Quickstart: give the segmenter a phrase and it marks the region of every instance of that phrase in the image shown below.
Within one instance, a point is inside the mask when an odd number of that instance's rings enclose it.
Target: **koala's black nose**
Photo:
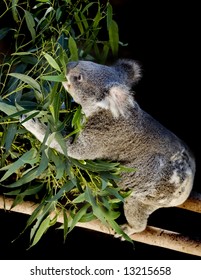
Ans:
[[[69,62],[67,65],[67,72],[72,69],[74,68],[78,65],[78,61],[71,61],[73,62]]]

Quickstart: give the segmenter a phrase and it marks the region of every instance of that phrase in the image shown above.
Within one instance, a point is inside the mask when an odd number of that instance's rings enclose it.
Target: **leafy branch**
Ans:
[[[112,7],[109,2],[104,6],[98,1],[92,2],[85,0],[65,1],[37,0],[34,4],[31,0],[23,1],[4,1],[4,8],[1,12],[0,18],[12,17],[12,26],[4,26],[0,31],[0,39],[6,40],[8,36],[12,37],[11,55],[4,56],[3,62],[0,66],[0,189],[6,196],[14,196],[13,207],[27,199],[31,199],[39,204],[28,220],[25,228],[32,227],[30,235],[31,246],[35,245],[41,238],[48,228],[55,224],[58,216],[62,214],[64,219],[63,229],[65,240],[68,233],[73,230],[77,222],[85,222],[97,218],[130,241],[129,237],[122,231],[116,220],[120,216],[119,207],[129,192],[121,191],[118,185],[121,173],[127,171],[118,163],[103,161],[79,161],[65,156],[50,148],[45,145],[45,139],[42,144],[32,135],[24,129],[20,120],[22,115],[26,115],[26,119],[39,118],[41,123],[47,124],[47,136],[56,138],[61,147],[65,149],[64,137],[73,137],[81,130],[84,117],[81,110],[64,90],[61,82],[65,80],[66,65],[70,60],[87,59],[105,63],[109,55],[117,56],[119,41],[117,24],[113,19]],[[55,215],[52,219],[50,214],[55,210]],[[65,214],[67,208],[70,215]]]

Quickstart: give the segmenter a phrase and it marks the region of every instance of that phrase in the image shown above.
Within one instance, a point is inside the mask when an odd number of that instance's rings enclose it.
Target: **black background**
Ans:
[[[158,3],[151,1],[113,0],[112,3],[115,15],[115,19],[119,25],[120,39],[123,43],[128,43],[128,47],[121,47],[119,56],[135,59],[141,63],[143,70],[143,77],[135,89],[136,99],[142,108],[153,116],[187,143],[195,155],[197,164],[197,170],[195,179],[194,190],[201,192],[200,175],[200,144],[199,131],[200,127],[199,120],[199,78],[200,68],[199,57],[200,53],[198,3],[196,7],[193,2],[184,1],[180,5],[170,1]],[[21,214],[5,212],[0,209],[0,259],[201,259],[198,257],[135,242],[135,249],[129,242],[124,242],[107,235],[77,228],[69,236],[65,244],[63,242],[62,231],[50,229],[36,246],[29,250],[29,230],[12,244],[12,242],[24,228],[28,217]],[[149,224],[181,232],[201,238],[201,215],[176,208],[158,210],[149,218]]]

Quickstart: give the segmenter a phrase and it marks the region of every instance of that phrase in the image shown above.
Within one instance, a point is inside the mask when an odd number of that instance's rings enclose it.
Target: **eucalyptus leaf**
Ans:
[[[86,187],[85,194],[85,198],[87,202],[91,205],[93,210],[93,214],[105,225],[108,226],[107,220],[106,220],[104,211],[103,210],[101,206],[99,205],[98,207],[96,200],[91,191],[90,188]]]
[[[116,57],[118,53],[119,39],[119,34],[118,27],[117,23],[113,20],[112,20],[109,27],[109,40],[112,52],[115,57]]]
[[[124,202],[124,198],[119,194],[118,190],[110,188],[108,188],[107,191],[109,194],[117,198],[122,202]]]
[[[44,53],[44,56],[48,63],[56,70],[60,72],[61,72],[61,70],[58,64],[54,58],[50,55],[48,53]]]
[[[93,27],[96,28],[98,27],[96,26],[98,26],[101,19],[102,19],[102,15],[99,9],[98,9],[97,13],[93,21]]]
[[[110,220],[109,223],[111,227],[115,230],[115,232],[122,236],[123,238],[133,244],[133,240],[125,233],[117,223],[116,221],[112,220]]]
[[[68,41],[68,45],[70,52],[71,56],[71,60],[74,61],[78,61],[79,57],[78,56],[78,50],[76,42],[73,38],[74,37],[70,36]]]
[[[72,122],[72,126],[78,129],[81,129],[82,127],[81,122],[82,124],[82,110],[81,106],[78,106],[78,107],[73,117]]]
[[[17,181],[9,185],[5,185],[6,188],[15,188],[23,185],[32,181],[42,174],[45,171],[46,167],[41,164],[40,166],[33,168],[32,168],[23,176]],[[39,171],[40,169],[40,173]]]
[[[5,133],[5,146],[7,152],[11,147],[13,141],[16,135],[17,129],[17,124],[15,123],[11,124],[8,127],[7,131]]]
[[[26,226],[23,232],[30,226],[31,226],[34,221],[40,216],[42,211],[44,208],[44,202],[41,202],[37,207],[32,213],[28,219],[26,225]],[[43,219],[43,216],[42,217]]]
[[[27,189],[22,192],[20,191],[22,190],[18,189],[13,191],[7,192],[4,194],[9,195],[17,195],[19,194],[23,196],[23,197],[31,195],[37,194],[43,189],[44,185],[42,184],[34,186],[32,186],[32,185],[27,188]]]
[[[12,7],[11,7],[13,18],[17,24],[19,21],[19,17],[18,13],[17,6],[19,0],[12,0]]]
[[[16,113],[17,111],[16,107],[5,102],[0,100],[0,111],[1,111],[8,115],[12,115]]]
[[[27,75],[19,73],[10,73],[9,76],[11,76],[21,80],[25,83],[26,83],[31,87],[35,89],[39,92],[41,92],[41,89],[39,84],[31,77]]]
[[[107,9],[107,29],[109,30],[110,27],[112,23],[113,17],[113,9],[111,4],[109,3],[108,2]]]
[[[39,77],[43,80],[51,81],[56,82],[65,82],[66,81],[66,77],[62,74],[60,75],[51,76],[49,75]]]
[[[92,210],[91,212],[84,214],[79,221],[79,222],[86,223],[84,222],[89,222],[93,220],[97,219],[93,213]]]
[[[63,209],[63,225],[64,229],[63,227],[64,233],[64,240],[65,242],[68,232],[68,219],[67,214],[65,209]]]
[[[78,194],[80,195],[74,199],[73,199],[72,203],[81,203],[85,201],[85,193],[80,193],[82,194]]]
[[[33,16],[29,11],[25,10],[24,13],[25,11],[25,18],[28,29],[30,32],[33,42],[35,42],[36,36],[36,32],[34,28],[35,26],[35,24]]]
[[[34,164],[39,159],[36,159],[37,152],[33,147],[32,149],[28,151],[24,154],[15,162],[7,166],[0,169],[0,171],[2,171],[8,169],[8,170],[0,180],[0,182],[4,181],[5,180],[11,175],[14,173],[21,167],[25,164],[29,163],[30,164]]]
[[[34,225],[31,230],[30,236],[30,240],[32,240],[40,226],[42,222],[45,218],[49,216],[50,213],[54,210],[55,204],[54,202],[50,202],[46,203],[47,202],[43,201],[36,210],[33,214],[33,218],[31,215],[30,220],[28,220],[29,224],[33,222],[33,221],[37,219],[36,223]],[[40,207],[41,206],[43,207]]]
[[[48,229],[51,225],[50,224],[51,220],[49,216],[41,223],[41,224],[36,233],[32,243],[30,247],[30,248],[37,244],[39,240],[40,240],[43,235]]]
[[[79,16],[77,12],[75,12],[74,15],[76,22],[77,25],[80,31],[81,35],[84,33],[84,30],[81,19],[80,20]]]
[[[70,225],[69,231],[68,232],[72,231],[72,230],[80,220],[86,213],[88,208],[89,208],[90,205],[89,204],[85,204],[75,215],[72,219]]]
[[[65,160],[64,162],[64,158],[55,154],[50,148],[48,151],[49,159],[53,161],[56,167],[56,178],[57,180],[62,179],[62,177],[67,168],[66,166],[67,164]]]
[[[23,56],[32,55],[32,52],[15,52],[11,54],[12,56],[16,55],[17,56]]]
[[[71,158],[71,161],[76,165],[82,169],[86,170],[95,171],[93,172],[110,171],[118,171],[117,167],[119,166],[119,163],[112,163],[104,161],[99,160],[95,161],[88,160],[84,161],[79,161]]]

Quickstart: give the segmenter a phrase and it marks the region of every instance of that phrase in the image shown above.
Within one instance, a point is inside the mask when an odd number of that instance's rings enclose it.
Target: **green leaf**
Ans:
[[[34,30],[35,24],[34,19],[32,15],[29,11],[25,10],[24,13],[25,11],[25,17],[26,23],[32,38],[32,41],[35,42],[36,37],[36,33],[35,28]]]
[[[84,31],[84,29],[81,21],[77,12],[75,12],[74,15],[76,22],[77,25],[80,31],[81,35],[83,35]]]
[[[65,75],[61,74],[62,75],[57,75],[53,76],[55,75],[51,76],[47,75],[39,77],[43,80],[44,80],[56,82],[65,82],[66,80],[66,79]]]
[[[83,8],[82,12],[83,14],[86,10],[88,13],[89,8],[96,2],[92,2],[88,4],[84,7]]]
[[[17,111],[17,110],[15,106],[8,104],[7,103],[0,100],[0,111],[1,111],[8,115],[12,115],[18,112]]]
[[[39,30],[41,28],[48,29],[48,28],[50,24],[50,21],[49,23],[47,22],[48,20],[49,15],[51,17],[52,14],[55,14],[55,11],[53,7],[50,7],[44,10],[46,11],[43,17],[41,18],[40,19],[37,23],[37,25],[36,29]],[[49,5],[49,1],[45,1],[48,2]],[[48,38],[47,41],[49,41]],[[53,28],[53,25],[52,26]]]
[[[119,163],[113,163],[105,161],[98,160],[94,161],[89,160],[83,161],[78,160],[71,158],[71,162],[76,165],[80,168],[86,170],[95,171],[93,172],[110,171],[117,171],[118,169]]]
[[[53,68],[58,71],[61,72],[61,70],[59,66],[53,57],[48,54],[49,53],[44,53],[44,57],[45,57],[47,61],[52,67]]]
[[[0,169],[1,171],[7,169],[9,169],[8,170],[0,180],[0,182],[4,181],[6,179],[15,172],[21,167],[23,166],[27,163],[32,164],[38,161],[38,159],[36,157],[37,152],[35,148],[32,148],[32,149],[28,151],[20,157],[17,161],[13,163],[8,166],[4,167]]]
[[[98,206],[94,196],[92,194],[92,190],[91,192],[90,188],[86,187],[85,194],[85,198],[88,203],[92,206],[93,213],[104,225],[108,226],[108,224],[106,220],[104,211],[103,210],[99,204]]]
[[[17,129],[17,125],[16,123],[14,124],[9,124],[6,132],[5,143],[5,147],[7,152],[9,150],[16,135]]]
[[[101,63],[104,64],[105,64],[105,63],[107,59],[110,48],[110,44],[109,46],[108,42],[104,42],[104,46],[101,54]]]
[[[107,8],[107,29],[109,30],[110,27],[113,19],[113,10],[112,5],[108,3]]]
[[[85,201],[85,193],[82,193],[71,202],[73,203],[81,203]]]
[[[28,225],[28,223],[29,221],[29,226],[37,217],[37,221],[34,225],[31,230],[30,237],[31,241],[33,239],[33,235],[34,236],[42,221],[53,211],[55,207],[55,203],[53,202],[45,203],[47,202],[43,201],[32,214],[27,223],[26,229]]]
[[[105,190],[105,188],[106,188],[108,184],[108,180],[104,180],[101,176],[101,190]]]
[[[120,171],[123,172],[135,172],[138,170],[136,168],[128,167],[127,167],[123,165],[119,165]]]
[[[28,187],[25,191],[21,192],[21,190],[20,189],[5,193],[7,194],[5,195],[15,195],[19,194],[23,196],[27,196],[36,194],[42,190],[44,186],[43,184],[39,184],[41,185],[36,185],[32,186],[32,185]]]
[[[109,40],[111,49],[114,56],[117,56],[118,54],[119,37],[118,25],[117,24],[114,20],[112,20],[109,27]]]
[[[27,221],[26,226],[23,231],[22,234],[30,225],[31,227],[31,225],[39,216],[44,206],[44,202],[41,202],[38,206],[32,213],[30,217],[29,217]]]
[[[110,220],[108,221],[110,225],[115,231],[117,233],[123,236],[124,239],[132,243],[133,245],[133,241],[121,228],[114,220]]]
[[[72,231],[72,230],[84,215],[86,214],[87,210],[90,206],[91,205],[87,204],[83,206],[75,215],[72,220],[70,224],[70,227],[68,233],[71,231]]]
[[[33,241],[30,247],[28,248],[34,247],[32,246],[36,245],[43,235],[48,229],[51,225],[50,224],[51,220],[49,216],[41,223],[41,224],[36,233]]]
[[[74,61],[78,61],[79,57],[78,59],[78,49],[75,41],[72,36],[70,36],[68,41],[68,45],[70,52],[71,56],[71,60]]]
[[[27,112],[27,114],[25,113],[20,113],[22,114],[20,115],[25,114],[28,116],[26,118],[21,121],[21,125],[22,124],[29,120],[35,118],[33,117],[39,116],[40,112],[36,110],[32,110],[34,111],[29,112],[31,111]]]
[[[49,162],[49,158],[47,157],[46,150],[43,150],[42,153],[42,155],[39,166],[37,169],[36,177],[37,177],[43,173],[44,171],[48,166]]]
[[[51,104],[49,105],[49,109],[52,115],[54,124],[55,124],[55,127],[59,122],[59,113],[61,106],[61,102],[60,95],[58,93],[58,83],[55,83],[52,89],[50,96]]]
[[[33,55],[31,51],[29,52],[15,52],[11,54],[12,56],[17,55],[22,56]]]
[[[84,222],[82,223],[86,222],[89,222],[93,220],[97,219],[93,213],[94,212],[89,212],[91,213],[85,213],[87,214],[83,215],[79,221],[80,222]]]
[[[67,164],[65,160],[64,162],[64,158],[61,156],[59,156],[52,151],[52,149],[49,149],[48,151],[49,159],[53,161],[56,167],[56,179],[61,179],[64,174],[64,171],[66,170],[66,166]]]
[[[11,7],[13,18],[17,24],[19,22],[19,18],[17,9],[17,5],[19,0],[12,0],[12,7]]]
[[[86,38],[88,39],[89,35],[89,25],[87,20],[83,13],[80,14],[82,21],[82,22],[84,26],[86,34]]]
[[[98,11],[93,21],[93,27],[96,28],[98,27],[99,23],[102,18],[102,15],[99,8]]]
[[[27,75],[19,73],[12,73],[8,74],[8,75],[16,78],[21,80],[25,83],[27,83],[30,87],[35,89],[39,92],[41,92],[41,89],[39,84],[31,77]]]
[[[42,174],[45,170],[46,169],[46,165],[43,166],[42,162],[39,166],[39,167],[32,168],[26,172],[27,173],[23,176],[17,181],[9,185],[4,186],[7,188],[15,188],[23,185],[32,181]]]
[[[63,219],[64,233],[64,240],[65,242],[68,232],[68,219],[66,211],[66,209],[63,209]]]
[[[81,123],[82,117],[82,110],[81,106],[78,106],[76,111],[73,117],[72,122],[72,126],[76,128],[77,129],[81,129],[82,127]]]
[[[122,202],[124,202],[124,198],[120,195],[116,189],[108,188],[107,187],[107,192],[111,195],[116,197],[117,198]]]

